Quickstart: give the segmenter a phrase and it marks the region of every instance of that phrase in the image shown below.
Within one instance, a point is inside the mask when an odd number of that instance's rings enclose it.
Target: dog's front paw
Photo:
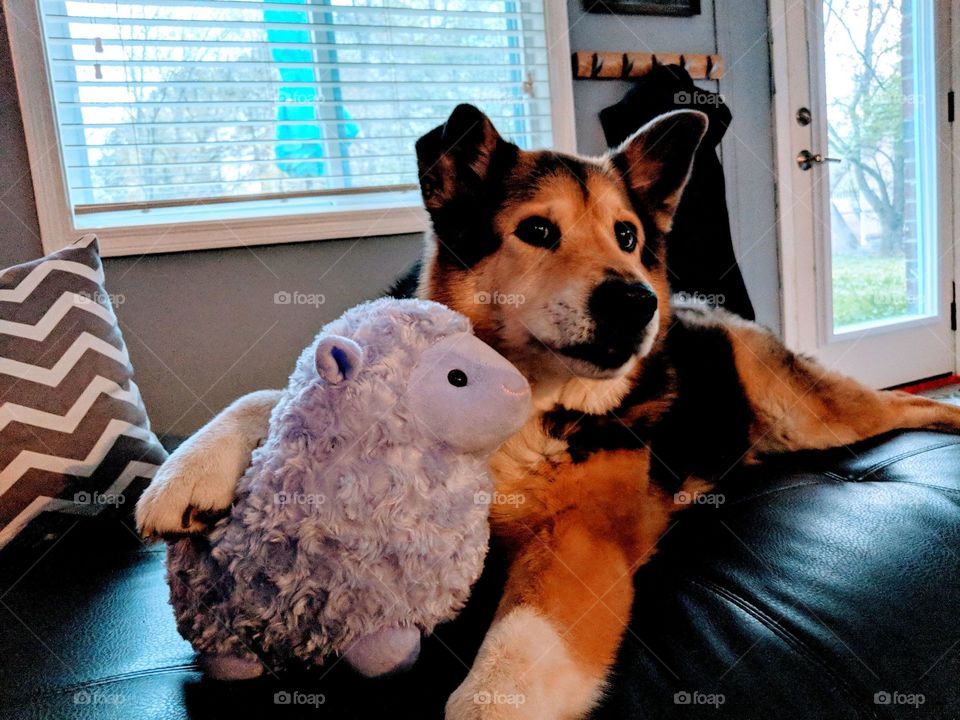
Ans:
[[[513,610],[492,626],[466,679],[449,698],[446,708],[446,720],[514,720],[522,718],[536,718],[540,720],[571,720],[584,717],[596,703],[602,691],[603,681],[575,660],[569,652],[565,641],[548,620],[531,608],[521,607]]]
[[[252,393],[237,400],[179,447],[160,468],[137,504],[135,520],[142,535],[153,538],[202,532],[233,503],[237,483],[251,462],[251,453],[261,439],[267,434],[270,414],[281,395],[280,391],[266,390]]]
[[[208,528],[212,520],[228,508],[232,501],[237,475],[231,483],[198,474],[198,470],[207,469],[194,467],[189,458],[174,458],[161,467],[137,503],[135,516],[138,529],[145,538],[158,538],[203,532]]]
[[[446,720],[512,720],[522,718],[540,717],[549,718],[556,717],[537,714],[527,714],[525,694],[519,685],[503,678],[495,679],[476,676],[471,671],[471,676],[451,695],[446,706]]]
[[[241,443],[232,439],[219,439],[218,443],[204,442],[204,438],[197,438],[198,443],[182,446],[161,466],[137,503],[135,515],[138,529],[144,537],[156,538],[203,532],[232,504],[237,484],[250,460],[249,450]]]
[[[194,533],[203,530],[193,523],[189,505],[183,507],[166,493],[167,488],[158,482],[162,467],[155,476],[153,483],[146,488],[137,503],[135,511],[136,526],[143,537],[151,540],[180,533]],[[187,525],[184,529],[184,519]]]

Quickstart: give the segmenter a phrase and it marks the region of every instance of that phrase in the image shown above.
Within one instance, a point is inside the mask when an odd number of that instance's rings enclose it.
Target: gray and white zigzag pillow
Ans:
[[[102,513],[131,514],[138,494],[167,455],[153,433],[138,389],[133,379],[133,368],[106,290],[96,237],[88,234],[73,244],[46,257],[6,269],[0,275],[0,548],[47,511],[89,516]]]

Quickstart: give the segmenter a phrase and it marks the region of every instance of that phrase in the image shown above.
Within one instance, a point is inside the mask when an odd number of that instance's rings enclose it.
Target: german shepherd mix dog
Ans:
[[[490,518],[493,532],[508,549],[511,565],[499,608],[469,674],[447,703],[447,718],[580,718],[598,702],[631,612],[634,571],[650,557],[679,505],[674,497],[706,492],[738,464],[757,462],[766,454],[839,446],[902,427],[960,431],[960,409],[896,392],[874,391],[787,350],[770,332],[721,310],[671,304],[664,243],[707,122],[704,114],[682,110],[658,117],[605,157],[591,159],[544,151],[525,151],[504,140],[481,111],[461,104],[449,119],[417,142],[422,195],[432,221],[416,292],[468,315],[478,335],[512,361],[531,380],[537,412],[522,431],[502,446],[492,463],[498,487]],[[147,534],[175,534],[202,528],[201,514],[229,507],[235,484],[266,428],[275,393],[263,391],[239,400],[198,433],[162,469],[137,509],[140,528]],[[513,696],[524,702],[477,702],[478,698]]]

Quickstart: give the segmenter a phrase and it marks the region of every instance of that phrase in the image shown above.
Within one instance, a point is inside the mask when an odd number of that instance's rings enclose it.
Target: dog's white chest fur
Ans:
[[[568,445],[566,441],[553,437],[546,432],[542,420],[544,413],[559,406],[583,414],[600,414],[609,412],[620,403],[631,387],[631,380],[628,375],[610,379],[595,379],[573,378],[546,391],[542,384],[533,388],[536,411],[522,429],[503,444],[491,459],[491,467],[498,486],[502,487],[520,480],[545,462],[553,463],[565,461]]]
[[[566,453],[568,446],[566,442],[552,437],[545,432],[542,422],[542,415],[538,411],[526,424],[522,429],[503,444],[493,456],[490,464],[497,486],[502,488],[527,476],[543,462],[560,462]]]

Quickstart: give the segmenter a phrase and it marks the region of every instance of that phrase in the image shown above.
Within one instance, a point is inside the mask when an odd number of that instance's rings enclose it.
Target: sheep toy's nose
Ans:
[[[345,659],[358,672],[367,677],[375,677],[407,669],[416,662],[420,649],[420,632],[415,628],[385,628],[359,638],[344,654]]]

